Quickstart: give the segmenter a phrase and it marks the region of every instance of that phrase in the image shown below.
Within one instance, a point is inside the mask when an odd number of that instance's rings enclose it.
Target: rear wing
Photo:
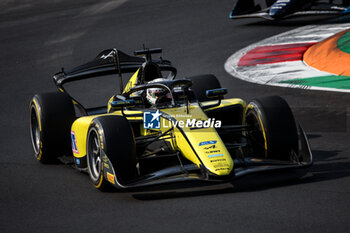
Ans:
[[[63,68],[61,72],[56,73],[53,77],[55,83],[58,87],[62,87],[64,83],[100,76],[114,74],[118,74],[136,72],[142,65],[146,60],[145,58],[127,55],[127,54],[119,50],[115,49],[109,49],[103,51],[97,55],[95,59],[89,62],[69,70],[66,72]],[[168,70],[172,70],[175,72],[177,71],[171,66],[171,62],[166,60],[162,60],[160,61],[152,61],[158,64],[161,69]]]
[[[84,115],[88,115],[90,109],[85,109],[80,103],[67,93],[63,85],[66,83],[91,78],[113,74],[117,74],[120,80],[121,86],[120,92],[122,93],[123,89],[122,80],[122,73],[132,73],[137,71],[144,63],[148,61],[149,54],[161,51],[161,49],[155,50],[151,49],[140,51],[135,52],[135,55],[144,55],[144,57],[131,56],[119,50],[115,49],[107,49],[98,54],[95,59],[89,62],[74,68],[66,71],[62,67],[62,71],[57,73],[53,76],[53,80],[59,91],[64,92],[69,95],[72,100],[74,104],[80,111]],[[152,62],[157,64],[161,70],[170,71],[175,77],[177,70],[171,65],[171,61],[161,59],[159,60],[153,60]]]

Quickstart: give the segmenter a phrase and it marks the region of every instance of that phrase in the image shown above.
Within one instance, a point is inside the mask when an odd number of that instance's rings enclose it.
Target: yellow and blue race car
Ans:
[[[270,96],[255,99],[247,103],[240,98],[222,98],[228,90],[221,87],[217,78],[213,75],[200,75],[181,79],[175,78],[177,71],[167,59],[152,60],[152,54],[160,53],[162,49],[146,49],[135,51],[135,56],[130,56],[116,49],[105,50],[92,61],[68,71],[63,70],[54,75],[53,79],[60,92],[36,94],[30,102],[30,123],[32,143],[36,159],[43,163],[52,163],[61,158],[70,158],[74,168],[88,172],[96,189],[105,190],[112,186],[122,189],[186,180],[197,180],[223,182],[228,182],[248,174],[273,170],[305,168],[310,166],[313,160],[306,135],[300,126],[295,121],[291,110],[285,100],[278,96]],[[119,93],[112,96],[104,107],[86,108],[74,98],[69,95],[64,87],[66,83],[115,73],[121,84]],[[125,86],[122,79],[129,73],[129,80]]]

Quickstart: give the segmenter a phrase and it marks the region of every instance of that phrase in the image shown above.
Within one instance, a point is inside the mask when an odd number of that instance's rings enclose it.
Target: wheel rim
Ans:
[[[99,178],[101,174],[102,169],[101,168],[101,143],[97,132],[96,129],[92,128],[89,133],[88,146],[87,154],[88,158],[89,172],[91,177],[93,181],[97,181]]]
[[[32,105],[31,110],[31,119],[30,123],[31,129],[31,138],[32,144],[35,154],[36,157],[38,157],[40,148],[40,130],[37,110],[36,109],[34,105]]]
[[[265,149],[265,142],[262,130],[263,130],[258,118],[255,112],[253,111],[248,111],[246,115],[246,124],[252,128],[252,129],[249,133],[249,138],[251,142],[254,154],[255,152],[257,156],[266,157],[267,153]]]

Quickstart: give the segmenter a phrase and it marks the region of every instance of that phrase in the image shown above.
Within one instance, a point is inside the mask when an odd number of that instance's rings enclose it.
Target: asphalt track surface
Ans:
[[[267,22],[257,19],[231,21],[227,18],[232,5],[232,0],[212,1],[207,0],[177,1],[151,0],[107,1],[78,0],[36,1],[6,1],[1,1],[0,24],[0,116],[1,132],[0,149],[0,232],[348,232],[350,228],[350,134],[347,125],[350,102],[350,94],[270,87],[249,83],[235,79],[225,72],[224,63],[229,56],[241,48],[265,38],[294,28],[312,23],[321,23],[329,18],[314,18],[292,19],[279,22]],[[163,57],[172,61],[179,71],[179,77],[209,73],[215,74],[228,90],[231,97],[240,97],[247,100],[263,95],[281,95],[289,102],[297,118],[307,131],[316,163],[305,178],[291,180],[287,174],[248,177],[232,184],[190,188],[192,184],[177,184],[167,188],[155,188],[143,191],[101,193],[93,188],[88,176],[65,165],[41,165],[34,159],[29,134],[29,101],[35,93],[56,90],[50,77],[62,67],[70,68],[92,59],[103,49],[115,47],[129,53],[141,48],[143,43],[148,47],[163,47]],[[78,90],[91,96],[103,94],[103,90],[87,89]]]

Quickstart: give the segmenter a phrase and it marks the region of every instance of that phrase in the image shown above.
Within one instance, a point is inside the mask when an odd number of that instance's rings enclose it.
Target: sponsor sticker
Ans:
[[[108,172],[107,173],[107,178],[109,182],[115,184],[114,175]]]
[[[214,144],[216,144],[217,141],[215,140],[210,140],[212,141],[207,141],[201,142],[200,141],[199,146],[209,145]]]
[[[227,160],[224,158],[220,159],[214,159],[209,161],[213,163],[216,162],[223,162]]]
[[[76,158],[76,164],[79,165],[80,165],[80,159],[78,158]]]
[[[209,151],[205,151],[206,155],[207,154],[219,153],[221,151],[219,150],[211,150]]]
[[[224,155],[222,154],[211,154],[213,155],[208,155],[208,158],[218,157],[222,157]]]
[[[78,148],[77,146],[77,142],[76,138],[75,133],[74,131],[71,131],[71,141],[72,149],[73,153],[78,154],[79,154]]]
[[[106,59],[110,57],[113,57],[115,52],[113,49],[111,52],[107,54],[103,54],[100,58],[102,59]]]
[[[161,114],[158,109],[157,111],[152,111],[144,112],[143,117],[143,125],[145,129],[160,129],[161,127],[161,123],[160,118]]]
[[[201,128],[220,128],[221,126],[221,121],[219,120],[215,120],[215,118],[210,118],[206,120],[203,120],[191,118],[191,115],[188,115],[189,118],[185,120],[176,120],[177,117],[182,116],[182,117],[185,115],[177,115],[175,116],[175,120],[171,120],[163,118],[163,122],[161,124],[161,117],[162,113],[160,113],[158,109],[157,111],[147,111],[143,113],[143,125],[144,129],[160,129],[161,127],[166,128],[177,127],[182,128],[187,127],[185,128],[190,128],[191,130]],[[200,143],[200,146],[205,145],[214,144],[217,142],[215,141],[206,141]]]
[[[210,145],[212,146],[204,147],[205,150],[211,149],[215,149],[217,147],[214,145]]]
[[[217,168],[219,169],[215,169],[215,171],[226,170],[230,170],[227,168]]]

